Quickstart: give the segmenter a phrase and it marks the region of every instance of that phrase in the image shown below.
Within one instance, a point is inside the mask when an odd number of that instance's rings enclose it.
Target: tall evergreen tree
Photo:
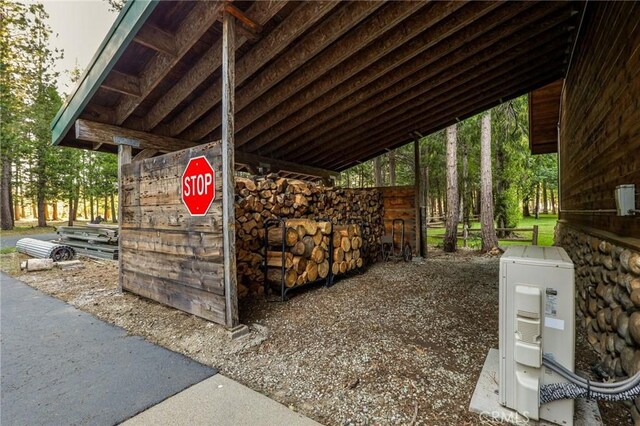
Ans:
[[[446,184],[447,207],[446,218],[446,230],[443,247],[445,252],[455,252],[457,248],[457,230],[459,214],[458,209],[458,204],[459,200],[458,189],[457,158],[457,124],[447,127],[446,162],[447,167]]]
[[[481,157],[480,161],[481,165],[481,222],[482,252],[486,252],[498,246],[498,242],[494,225],[492,182],[491,149],[491,112],[487,111],[482,117],[481,122]]]

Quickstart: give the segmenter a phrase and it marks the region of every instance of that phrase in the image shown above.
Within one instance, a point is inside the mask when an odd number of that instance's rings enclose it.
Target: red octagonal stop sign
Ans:
[[[191,158],[182,176],[182,186],[181,197],[184,204],[187,208],[192,216],[205,216],[215,198],[215,172],[205,156]]]

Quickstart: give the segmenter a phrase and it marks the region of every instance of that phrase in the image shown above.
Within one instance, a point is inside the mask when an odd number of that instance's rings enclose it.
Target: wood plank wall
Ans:
[[[225,324],[225,298],[223,280],[222,192],[221,155],[219,143],[214,143],[135,162],[123,166],[123,207],[121,228],[122,288],[126,290],[221,324]],[[190,157],[206,156],[216,172],[216,197],[207,215],[200,217],[191,217],[181,201],[181,178]]]
[[[383,187],[377,188],[382,192],[383,198],[385,231],[386,235],[391,235],[391,227],[393,219],[403,219],[405,223],[405,244],[409,242],[415,257],[416,253],[416,218],[415,195],[415,188],[411,186],[396,187]],[[396,228],[396,244],[400,243],[399,223]]]
[[[640,8],[640,2],[589,2],[568,74],[562,101],[560,141],[561,210],[615,209],[614,189],[616,185],[634,183],[636,187],[636,207],[640,208],[640,112]],[[581,214],[561,212],[561,218],[572,224],[581,225],[629,237],[640,238],[640,217],[619,217],[614,214]]]

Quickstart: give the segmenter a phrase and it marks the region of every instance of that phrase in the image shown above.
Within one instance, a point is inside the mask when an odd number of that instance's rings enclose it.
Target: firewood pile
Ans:
[[[326,278],[329,273],[329,255],[332,224],[327,221],[316,221],[309,219],[289,219],[284,222],[284,225],[268,229],[268,237],[270,249],[267,253],[267,278],[271,283],[279,284],[283,281],[287,288]],[[284,280],[282,274],[283,258],[284,260]],[[283,234],[284,233],[284,250],[282,252]]]
[[[377,260],[380,250],[380,236],[384,233],[382,195],[377,189],[352,189],[332,188],[310,182],[269,175],[256,178],[236,177],[236,246],[238,282],[238,294],[240,298],[250,294],[261,294],[263,290],[264,274],[260,267],[266,254],[269,267],[268,275],[279,280],[277,274],[281,274],[281,254],[273,247],[264,254],[265,223],[271,219],[282,219],[286,221],[285,239],[290,243],[287,247],[285,282],[292,286],[308,282],[316,273],[313,265],[309,266],[309,258],[304,254],[318,246],[315,255],[320,262],[314,262],[320,269],[317,276],[323,279],[324,268],[331,263],[335,274],[344,273],[366,263],[372,263]],[[335,250],[329,263],[328,238],[333,238]],[[327,219],[334,224],[334,235],[322,234],[328,225]],[[269,240],[278,236],[270,229]],[[298,255],[303,245],[306,251]],[[319,228],[314,230],[313,221]],[[312,248],[310,239],[315,244]],[[321,249],[324,259],[319,253]]]

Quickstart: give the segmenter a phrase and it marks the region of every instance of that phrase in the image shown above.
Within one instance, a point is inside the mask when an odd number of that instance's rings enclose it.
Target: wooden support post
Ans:
[[[420,139],[416,137],[414,140],[414,177],[415,199],[415,223],[416,231],[415,251],[416,255],[422,257],[423,255],[423,248],[422,244],[423,238],[423,233],[420,207],[421,183],[420,160]]]
[[[532,244],[532,245],[537,246],[538,244],[538,229],[539,231],[538,225],[534,225],[533,227]]]
[[[230,13],[224,13],[222,31],[222,151],[222,170],[223,182],[222,186],[223,204],[224,283],[226,306],[226,324],[229,329],[238,325],[239,321],[237,298],[237,288],[235,242],[234,177],[235,168],[234,155],[234,115],[235,93],[235,18]]]
[[[123,265],[122,246],[122,225],[124,221],[123,208],[124,203],[123,202],[123,176],[122,169],[124,165],[131,163],[132,155],[132,149],[131,145],[119,145],[118,150],[118,224],[119,229],[118,236],[118,263],[119,267],[118,272],[118,287],[119,291],[122,291],[122,286],[123,276],[122,269]]]

